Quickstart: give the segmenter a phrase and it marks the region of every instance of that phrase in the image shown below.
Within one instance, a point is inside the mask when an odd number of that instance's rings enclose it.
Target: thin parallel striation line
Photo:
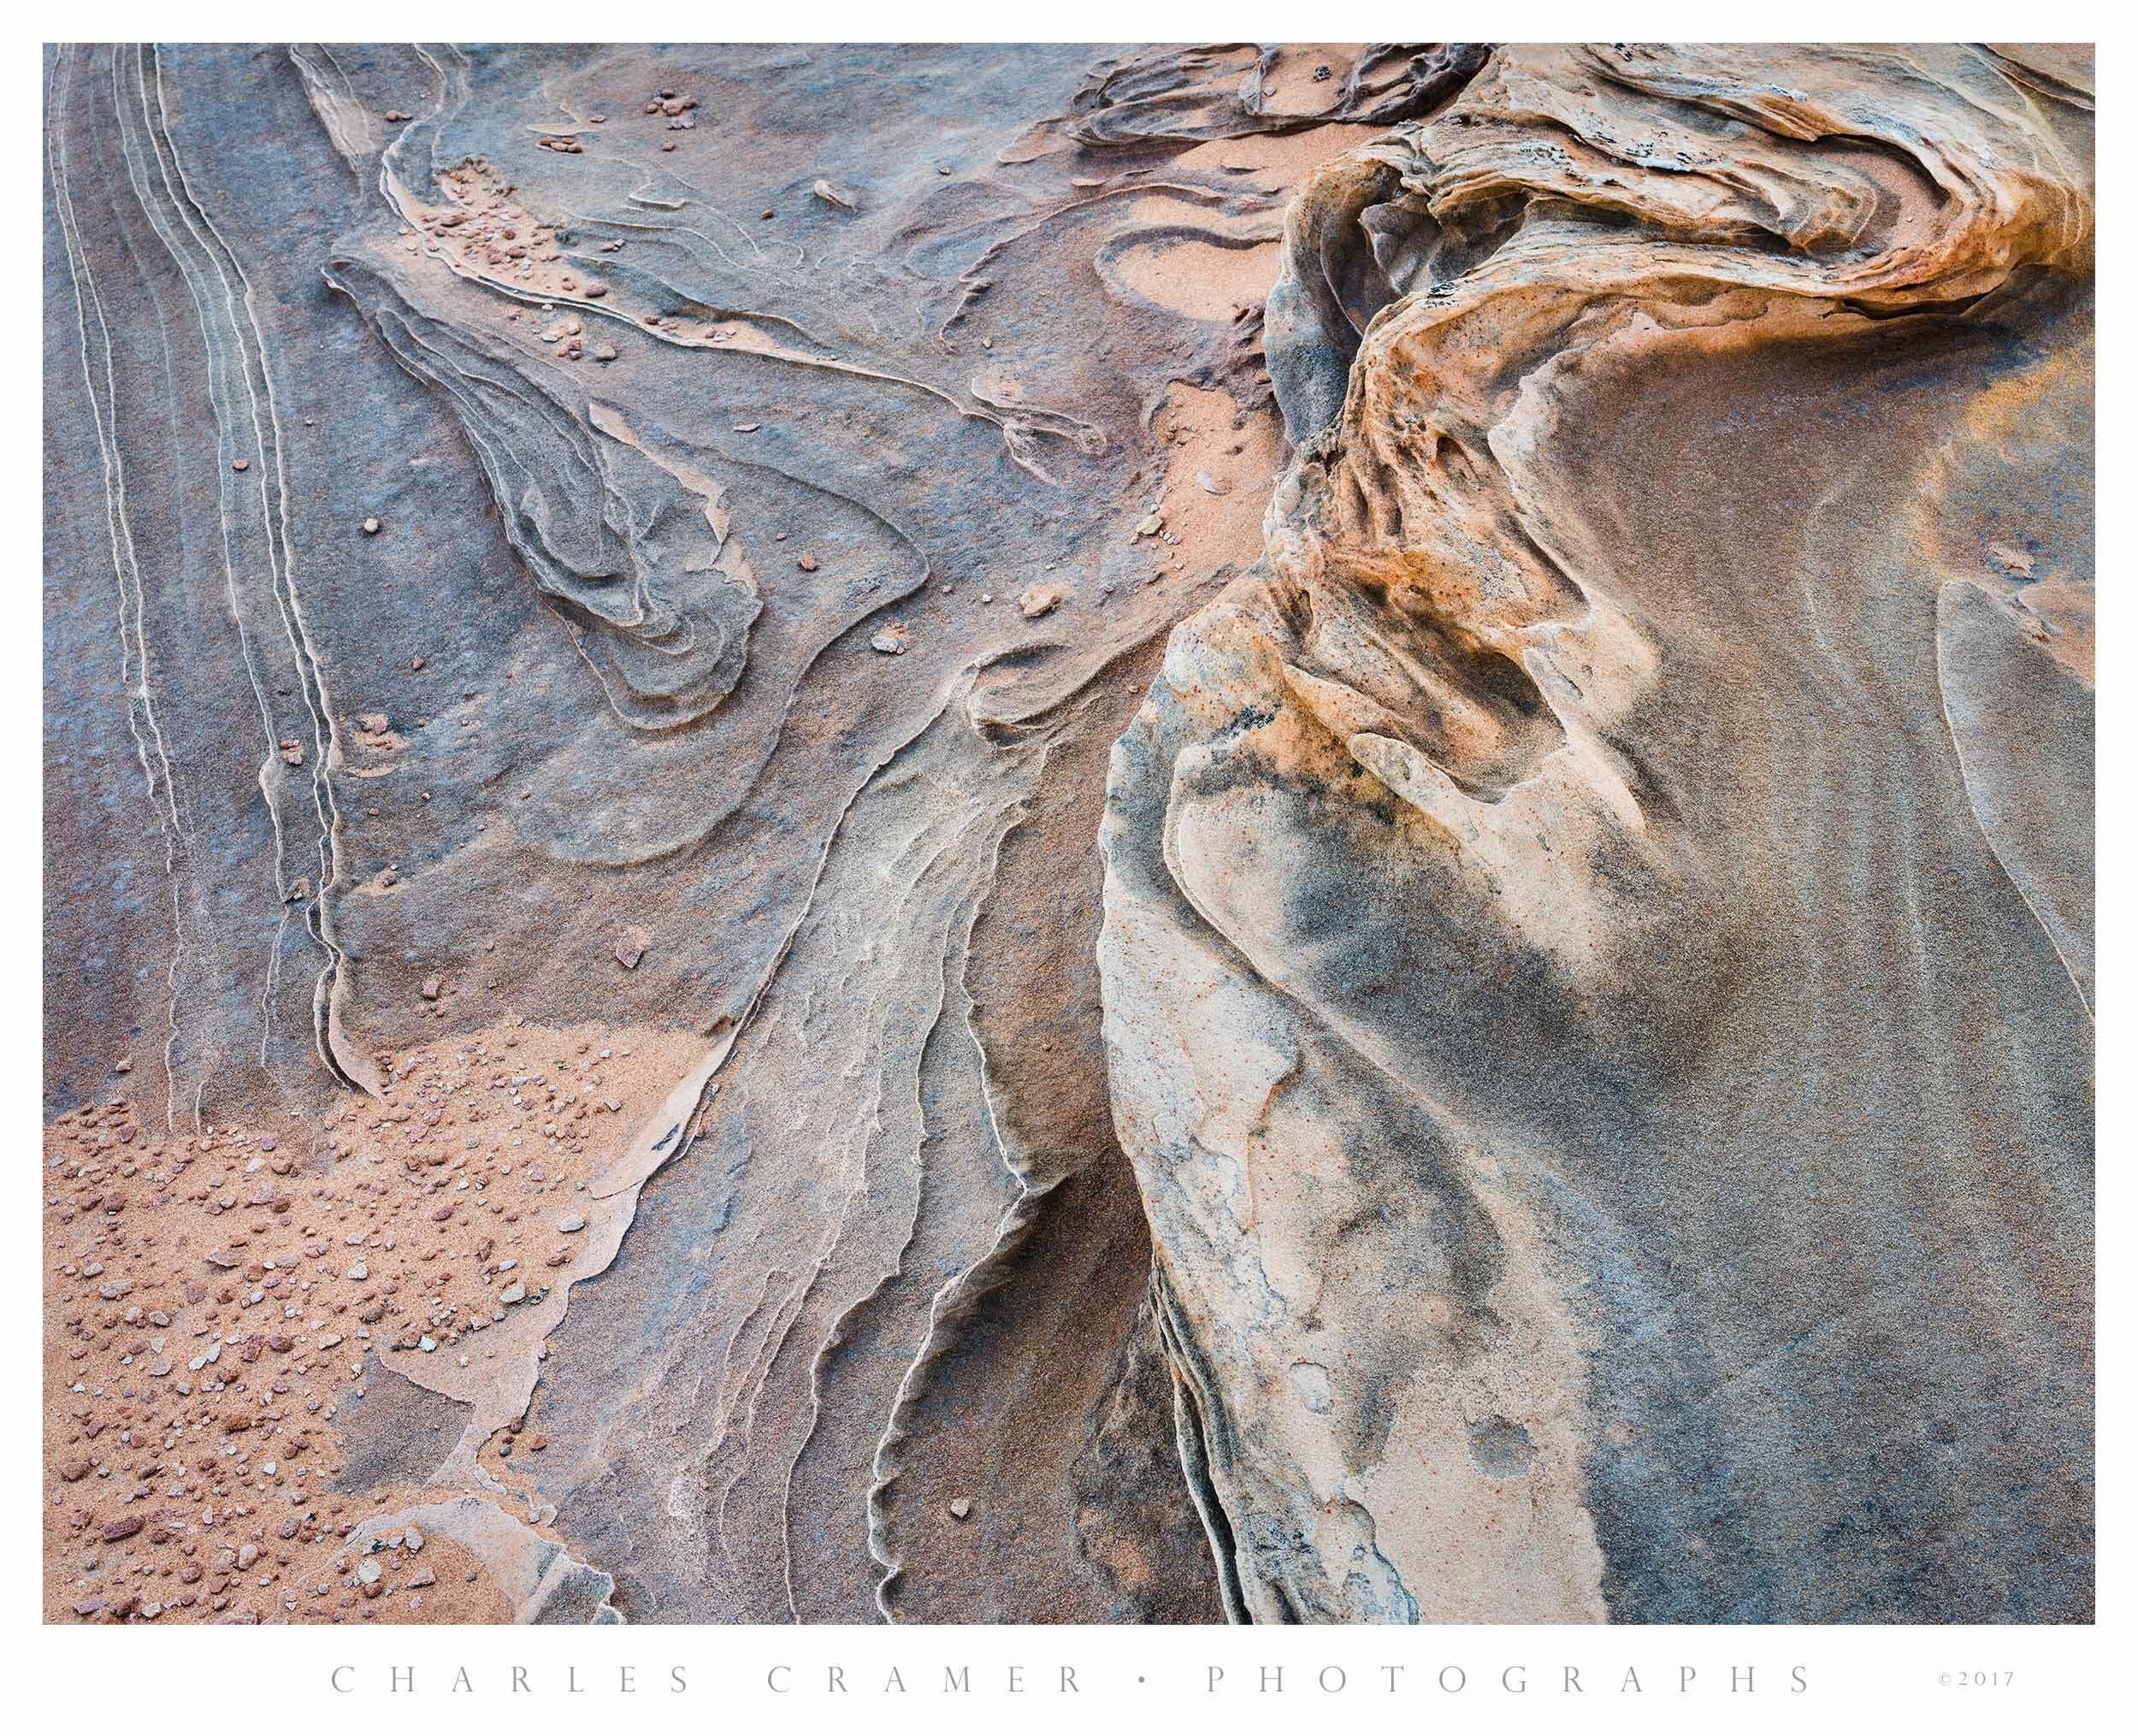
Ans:
[[[157,821],[164,835],[166,873],[172,900],[174,949],[167,977],[167,1034],[163,1048],[167,1127],[175,1128],[178,978],[190,950],[180,888],[179,862],[186,836],[174,769],[156,712],[145,623],[145,597],[127,505],[125,462],[117,440],[117,395],[109,324],[75,216],[65,141],[65,125],[74,103],[75,50],[62,44],[56,55],[48,90],[47,158],[76,302],[79,344],[85,387],[100,452],[108,530],[119,598],[118,621],[129,726],[151,802],[157,794],[159,766],[162,797]],[[94,312],[110,416],[97,388],[88,327]],[[127,643],[129,612],[134,644]],[[149,742],[154,742],[155,765],[151,764]]]

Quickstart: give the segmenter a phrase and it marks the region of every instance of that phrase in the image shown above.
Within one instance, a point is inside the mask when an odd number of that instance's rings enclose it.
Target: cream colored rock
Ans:
[[[1580,47],[1503,50],[1450,106],[1325,168],[1292,208],[1269,357],[1298,453],[1270,509],[1264,560],[1181,628],[1110,775],[1101,964],[1116,1125],[1145,1198],[1185,1461],[1237,1616],[1256,1620],[1965,1619],[2091,1605],[2090,1554],[2037,1562],[2029,1535],[2090,1536],[2091,1039],[2090,685],[2042,686],[2053,653],[1996,652],[1964,620],[2012,617],[2032,547],[2090,587],[2090,542],[2067,514],[2087,486],[2091,102],[2023,59],[1978,50]],[[2005,824],[2022,791],[2045,782],[2069,799],[2046,827]],[[2007,694],[1993,751],[1974,680]]]

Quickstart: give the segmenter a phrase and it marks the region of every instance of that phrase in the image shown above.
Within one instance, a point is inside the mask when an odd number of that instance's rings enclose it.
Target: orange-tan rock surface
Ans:
[[[2092,95],[2086,49],[1401,45],[295,45],[58,46],[46,50],[44,1597],[48,1621],[2082,1620],[2092,1611]]]
[[[2080,1620],[2092,1610],[2091,105],[2068,61],[1972,48],[1728,49],[1616,44],[1503,48],[1450,103],[1318,171],[1288,215],[1286,271],[1270,302],[1271,368],[1297,454],[1274,493],[1262,561],[1172,635],[1162,673],[1112,765],[1102,961],[1114,1118],[1154,1226],[1156,1301],[1181,1397],[1184,1451],[1234,1615],[1256,1620]]]

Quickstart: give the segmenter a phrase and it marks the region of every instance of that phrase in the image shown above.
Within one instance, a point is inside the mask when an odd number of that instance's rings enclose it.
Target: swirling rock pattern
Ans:
[[[473,1337],[343,1314],[287,1335],[363,1487],[488,1502],[614,1587],[599,1601],[626,1619],[1214,1619],[1215,1574],[1178,1466],[1141,1205],[1111,1131],[1096,975],[1105,757],[1149,684],[1163,633],[1253,559],[1282,437],[1257,339],[1290,196],[1308,170],[1450,95],[1462,56],[1430,44],[1249,51],[1270,99],[1160,52],[1081,47],[601,49],[296,45],[57,49],[48,56],[49,1107],[55,1117],[118,1096],[159,1178],[174,1152],[212,1172],[236,1127],[299,1154],[292,1210],[253,1242],[336,1296],[369,1204],[307,1255],[298,1222],[467,1149],[493,1192],[516,1148],[585,1184],[554,1270],[501,1234],[487,1258],[411,1207],[395,1260],[434,1254],[487,1298],[523,1274],[487,1269],[527,1252],[526,1293]],[[1101,149],[1071,134],[1091,80],[1182,97]],[[614,1077],[554,1121],[532,1101],[609,1051],[654,1084]],[[234,1330],[200,1280],[198,1241],[170,1278],[183,1332]],[[112,1132],[75,1119],[56,1162]],[[106,1249],[62,1239],[70,1271]],[[57,1584],[59,1611],[103,1592]],[[56,1302],[60,1364],[78,1343]]]
[[[1502,50],[1450,104],[1321,170],[1294,207],[1269,320],[1271,365],[1298,456],[1275,493],[1263,561],[1172,635],[1161,679],[1113,760],[1102,966],[1115,1118],[1154,1227],[1157,1295],[1191,1474],[1234,1614],[1258,1620],[2086,1619],[2091,1607],[2091,824],[2090,108],[2070,68],[1981,49],[1720,50],[1602,45]],[[2078,625],[2029,600],[2035,582],[2070,586]]]
[[[2079,1618],[2091,1611],[2091,111],[2087,56],[2036,50],[1488,49],[1481,44],[615,48],[335,44],[58,47],[46,52],[46,1095],[60,1291],[110,1235],[96,1154],[118,1117],[170,1213],[227,1208],[168,1172],[225,1166],[233,1126],[276,1140],[256,1254],[324,1202],[445,1184],[461,1141],[515,1187],[576,1178],[555,1277],[447,1344],[295,1310],[276,1355],[324,1378],[338,1477],[487,1575],[457,1618],[547,1621]],[[465,1104],[521,1031],[634,1071],[605,1119],[546,1122],[509,1066]],[[190,1263],[168,1274],[181,1334],[232,1329]],[[441,1240],[457,1284],[486,1296],[533,1276]],[[134,1282],[201,1250],[162,1235],[127,1247]],[[48,1309],[48,1356],[78,1328],[95,1276]],[[127,1612],[54,1579],[47,1606]],[[261,1620],[325,1613],[275,1591]]]

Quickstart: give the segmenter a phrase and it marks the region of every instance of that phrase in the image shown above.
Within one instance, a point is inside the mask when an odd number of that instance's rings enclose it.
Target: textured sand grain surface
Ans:
[[[55,48],[45,54],[45,1609],[51,1621],[2073,1620],[2092,1615],[2092,102],[2087,50],[1368,46],[484,47],[329,44]]]

